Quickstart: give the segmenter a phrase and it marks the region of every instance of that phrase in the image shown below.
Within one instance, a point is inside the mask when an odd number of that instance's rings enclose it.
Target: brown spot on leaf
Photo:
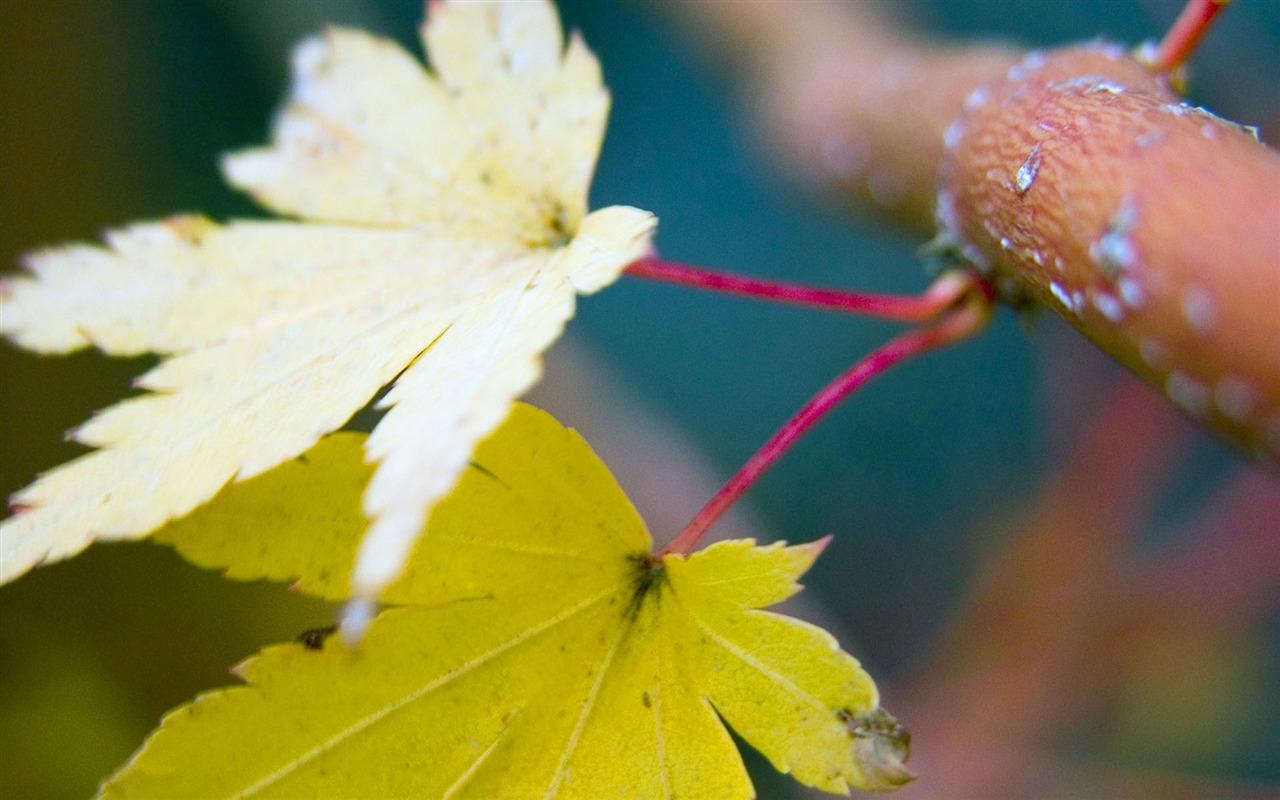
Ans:
[[[322,650],[326,639],[337,630],[337,625],[333,624],[321,626],[308,629],[299,634],[294,640],[304,645],[307,650]]]

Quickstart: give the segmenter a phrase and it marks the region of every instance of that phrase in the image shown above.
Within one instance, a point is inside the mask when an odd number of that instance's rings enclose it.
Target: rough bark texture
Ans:
[[[1200,422],[1267,462],[1280,460],[1280,155],[1257,141],[1252,132],[1188,105],[1121,47],[1103,42],[1026,55],[987,45],[956,47],[906,37],[865,3],[796,3],[763,0],[749,3],[702,3],[674,6],[709,47],[749,76],[752,100],[771,143],[795,174],[913,230],[941,233],[939,242],[995,279],[1009,299],[1039,303],[1056,312]]]
[[[1280,155],[1258,143],[1252,132],[1185,104],[1119,47],[1099,43],[1028,56],[1001,81],[977,89],[948,133],[939,200],[939,223],[944,233],[983,270],[1053,310],[1193,416],[1253,450],[1274,456],[1280,452]]]

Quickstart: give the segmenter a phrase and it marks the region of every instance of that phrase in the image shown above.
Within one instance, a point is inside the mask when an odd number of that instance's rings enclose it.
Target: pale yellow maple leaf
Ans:
[[[107,233],[107,248],[71,245],[30,255],[25,264],[33,274],[0,285],[0,331],[23,346],[49,354],[93,346],[116,356],[154,351],[167,357],[137,383],[150,393],[107,409],[73,432],[74,439],[99,449],[46,473],[12,499],[21,512],[0,524],[0,582],[10,581],[39,562],[72,556],[96,539],[136,539],[209,499],[227,482],[254,476],[302,452],[395,382],[380,404],[388,410],[369,438],[365,456],[378,465],[362,503],[371,522],[353,578],[358,593],[372,597],[397,574],[428,511],[455,484],[476,444],[505,418],[514,399],[538,379],[541,355],[573,313],[575,294],[597,291],[648,250],[655,219],[637,208],[610,207],[587,214],[586,197],[609,106],[596,59],[575,35],[566,45],[550,2],[435,3],[423,33],[433,72],[391,42],[357,31],[335,30],[303,43],[294,54],[294,85],[269,147],[234,155],[223,163],[227,178],[274,210],[306,220],[219,224],[187,216]]]

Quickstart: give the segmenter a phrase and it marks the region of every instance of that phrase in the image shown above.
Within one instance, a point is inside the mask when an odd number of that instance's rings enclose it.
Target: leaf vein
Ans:
[[[717,632],[698,616],[690,611],[687,605],[681,602],[681,606],[699,629],[724,649],[786,691],[793,696],[821,710],[826,710],[825,704],[798,686],[794,682],[751,655],[750,651],[745,650]],[[679,602],[678,592],[673,592]]]
[[[454,680],[481,666],[526,641],[568,620],[617,592],[623,584],[618,584],[607,588],[557,615],[541,625],[533,627],[497,647],[486,652],[407,695],[369,714],[248,787],[238,795],[242,798],[249,797],[267,788],[301,767],[393,713]]]
[[[552,783],[545,796],[549,800],[556,795],[567,773],[567,765],[579,741],[587,720],[593,708],[606,675],[623,640],[630,629],[631,625],[621,625],[605,656],[568,741],[563,755],[557,767]]]

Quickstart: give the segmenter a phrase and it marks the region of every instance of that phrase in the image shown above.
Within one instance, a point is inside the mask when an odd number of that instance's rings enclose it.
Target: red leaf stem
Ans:
[[[1168,74],[1179,68],[1189,57],[1217,15],[1227,4],[1230,0],[1189,0],[1176,20],[1150,58],[1149,65],[1153,71]]]
[[[953,305],[973,287],[973,278],[960,272],[943,275],[924,294],[905,296],[848,291],[735,275],[652,258],[643,258],[628,266],[625,274],[688,286],[788,303],[843,311],[899,321],[922,321],[932,318]]]

